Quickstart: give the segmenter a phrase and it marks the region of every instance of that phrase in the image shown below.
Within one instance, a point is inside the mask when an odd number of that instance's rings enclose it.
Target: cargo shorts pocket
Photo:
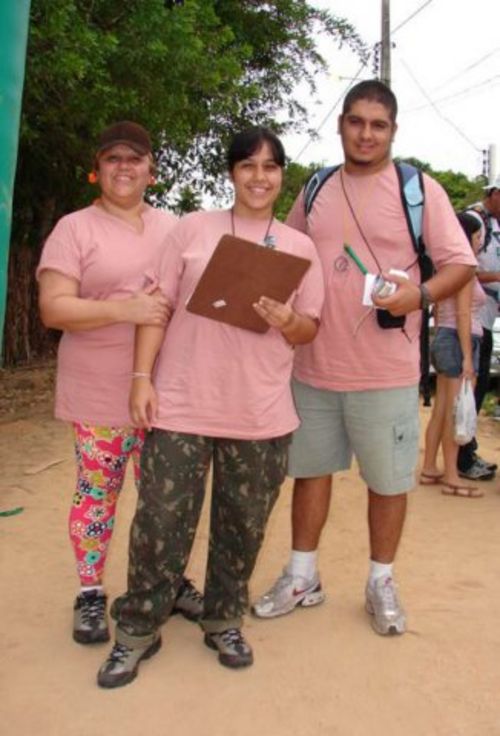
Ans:
[[[418,428],[414,419],[408,419],[400,421],[393,425],[393,473],[395,479],[401,478],[414,474],[418,456]]]

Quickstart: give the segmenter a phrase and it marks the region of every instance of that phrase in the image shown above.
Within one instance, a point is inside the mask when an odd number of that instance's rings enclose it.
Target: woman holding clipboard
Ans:
[[[135,425],[148,429],[142,459],[142,481],[136,513],[132,524],[127,592],[114,602],[112,611],[117,621],[115,646],[98,673],[98,685],[108,688],[122,686],[135,678],[141,661],[153,655],[161,647],[160,626],[167,620],[184,573],[198,523],[209,466],[213,464],[210,535],[205,588],[205,604],[201,622],[206,646],[217,651],[220,663],[235,669],[253,664],[253,654],[241,631],[243,614],[249,601],[247,587],[263,538],[265,527],[285,475],[290,434],[299,425],[290,388],[294,345],[315,339],[323,298],[323,284],[320,264],[311,239],[274,219],[273,207],[281,188],[285,156],[281,141],[267,128],[253,128],[235,136],[228,150],[228,170],[235,191],[232,209],[188,214],[167,237],[167,245],[152,276],[174,311],[168,327],[145,326],[138,329],[130,406]],[[262,333],[191,313],[186,306],[221,238],[226,235],[259,243],[310,261],[310,266],[285,304],[262,295],[252,307],[269,328]]]

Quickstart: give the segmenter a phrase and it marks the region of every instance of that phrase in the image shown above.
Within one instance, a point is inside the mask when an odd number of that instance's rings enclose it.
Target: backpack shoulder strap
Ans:
[[[325,167],[313,173],[304,186],[304,207],[306,218],[311,211],[315,198],[324,184],[340,167],[340,165],[333,166]]]
[[[432,276],[433,272],[432,262],[426,252],[422,236],[423,228],[423,213],[425,194],[422,172],[412,165],[405,162],[400,162],[395,164],[398,176],[402,203],[410,236],[417,256],[420,272],[421,282],[425,281]],[[429,308],[424,308],[422,317],[420,335],[420,385],[424,406],[431,406],[430,355],[429,322]]]
[[[400,193],[409,231],[412,239],[414,249],[417,254],[422,255],[425,251],[425,247],[422,240],[423,220],[423,212],[425,196],[422,172],[412,165],[405,162],[400,162],[395,164],[400,186]]]

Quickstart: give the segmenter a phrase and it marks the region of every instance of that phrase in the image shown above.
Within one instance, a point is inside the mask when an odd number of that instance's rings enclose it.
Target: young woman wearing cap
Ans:
[[[130,412],[139,427],[154,427],[145,440],[141,489],[132,528],[129,555],[128,591],[113,604],[113,616],[117,619],[116,643],[98,675],[98,685],[108,688],[121,686],[135,678],[140,661],[155,653],[161,645],[159,629],[168,616],[189,555],[199,517],[209,465],[213,464],[210,534],[202,622],[205,645],[217,651],[220,663],[233,669],[253,664],[252,650],[241,634],[242,618],[248,602],[247,586],[263,537],[265,526],[284,478],[290,433],[299,425],[289,385],[295,344],[311,341],[316,334],[323,297],[322,269],[310,238],[273,219],[273,206],[280,192],[285,156],[281,142],[269,129],[255,128],[235,136],[228,153],[229,172],[235,190],[232,209],[188,214],[170,234],[156,274],[161,291],[175,309],[166,332],[162,326],[140,327],[137,336]],[[186,309],[186,303],[222,235],[229,234],[307,258],[312,264],[286,305],[262,297],[254,309],[271,327],[266,333],[258,333],[193,314]],[[157,357],[153,383],[150,377]]]
[[[55,415],[73,424],[77,469],[77,485],[69,516],[69,530],[82,590],[75,600],[73,638],[80,643],[86,644],[109,640],[106,616],[106,598],[102,586],[106,556],[113,529],[117,499],[123,484],[127,461],[132,458],[137,483],[143,430],[131,426],[128,403],[133,357],[134,326],[140,324],[160,326],[166,323],[169,311],[166,299],[144,276],[164,246],[166,237],[176,222],[175,217],[145,204],[144,194],[154,175],[154,163],[149,135],[145,129],[135,123],[124,121],[108,127],[102,134],[95,157],[95,170],[89,178],[98,184],[101,195],[92,205],[61,218],[45,243],[37,273],[40,290],[40,310],[44,325],[63,331],[58,353]],[[199,614],[201,606],[187,581],[178,607],[187,607],[187,615],[193,615],[193,604]]]
[[[431,359],[437,373],[435,398],[432,414],[426,430],[424,459],[420,479],[422,485],[442,484],[442,494],[474,498],[482,497],[483,493],[479,488],[464,483],[458,475],[457,466],[458,446],[454,439],[454,402],[460,388],[461,380],[468,379],[474,385],[479,365],[479,356],[482,328],[478,313],[487,299],[478,279],[474,277],[454,296],[444,300],[436,305],[435,311],[436,333],[431,346]],[[459,213],[458,218],[475,254],[477,254],[481,243],[481,221],[469,213]],[[440,444],[443,452],[444,472],[437,468],[437,455]]]

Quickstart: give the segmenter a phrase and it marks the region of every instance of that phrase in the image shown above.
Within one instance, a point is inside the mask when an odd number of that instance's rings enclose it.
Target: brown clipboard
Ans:
[[[268,247],[230,235],[223,235],[217,245],[186,307],[189,312],[228,324],[261,333],[266,332],[270,327],[254,310],[253,305],[262,296],[267,296],[280,302],[285,303],[300,283],[311,263],[308,259]]]

